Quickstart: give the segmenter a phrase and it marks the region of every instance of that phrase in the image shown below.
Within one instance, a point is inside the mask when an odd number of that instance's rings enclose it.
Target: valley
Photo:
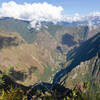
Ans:
[[[77,22],[79,24],[72,23],[72,25],[44,23],[38,31],[34,28],[30,28],[30,22],[28,21],[20,20],[12,18],[5,17],[0,19],[0,71],[4,73],[14,80],[15,84],[20,84],[25,86],[27,87],[32,85],[36,83],[47,82],[48,82],[54,85],[57,84],[62,84],[67,88],[71,88],[76,85],[74,84],[85,82],[91,82],[91,89],[92,93],[95,93],[95,91],[99,91],[100,87],[100,77],[99,79],[100,73],[100,28],[99,26],[95,28],[90,28],[87,24],[85,25],[81,25],[81,24]]]

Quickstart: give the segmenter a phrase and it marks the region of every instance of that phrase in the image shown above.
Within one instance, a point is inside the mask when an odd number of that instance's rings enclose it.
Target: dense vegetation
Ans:
[[[70,88],[65,88],[63,85],[59,84],[55,84],[55,85],[48,83],[43,83],[45,82],[38,83],[28,87],[26,87],[15,82],[8,76],[1,72],[0,77],[0,100],[91,100],[88,97],[89,94],[91,94],[91,98],[92,96],[92,95],[89,90],[91,87],[91,83],[89,82],[77,83],[73,88],[69,89]],[[95,93],[95,97],[92,98],[94,98],[96,98],[93,100],[99,100],[100,98],[100,92],[96,92],[98,93]]]
[[[52,84],[46,83],[41,83],[31,86],[27,87],[29,88],[23,87],[21,86],[16,83],[9,77],[4,74],[1,73],[0,76],[0,100],[28,100],[26,99],[31,100],[83,100],[81,99],[85,100],[84,96],[85,94],[86,88],[87,88],[89,84],[87,83],[82,84],[84,85],[79,84],[75,85],[76,86],[72,89],[65,88],[65,87],[59,84],[56,84],[54,87]]]

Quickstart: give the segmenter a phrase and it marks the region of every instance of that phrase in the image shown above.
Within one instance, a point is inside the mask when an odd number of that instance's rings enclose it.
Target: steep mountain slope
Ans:
[[[66,56],[66,63],[63,65],[67,68],[61,70],[61,71],[57,73],[54,79],[53,83],[61,81],[64,79],[65,85],[67,87],[71,87],[76,84],[78,83],[85,82],[90,82],[90,83],[89,100],[94,100],[96,99],[92,97],[95,97],[95,93],[100,91],[100,76],[99,78],[100,74],[100,33],[97,34],[93,37],[88,40],[80,45],[79,47],[75,48],[68,52],[68,54]]]
[[[100,76],[99,78],[100,72],[100,33],[99,33],[96,35],[95,36],[84,43],[78,48],[74,50],[75,51],[69,53],[70,55],[70,59],[67,55],[67,59],[68,61],[72,59],[73,59],[70,66],[74,67],[73,66],[73,65],[76,66],[78,65],[78,67],[82,68],[81,67],[83,66],[84,68],[84,66],[88,69],[87,74],[90,74],[93,79],[95,78],[95,80],[96,78],[99,83],[100,81]],[[77,67],[75,68],[79,69]]]

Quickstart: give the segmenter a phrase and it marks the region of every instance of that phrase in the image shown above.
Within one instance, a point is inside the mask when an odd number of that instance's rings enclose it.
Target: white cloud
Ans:
[[[63,8],[60,6],[55,6],[51,4],[45,3],[47,2],[41,3],[32,3],[34,4],[24,3],[23,5],[21,4],[17,4],[16,2],[12,1],[8,2],[3,3],[0,9],[0,17],[12,17],[18,19],[28,20],[32,21],[31,23],[34,28],[36,22],[45,21],[51,21],[56,22],[62,20],[62,14]]]
[[[73,18],[72,19],[72,20],[77,21],[77,20],[81,20],[82,16],[81,16],[77,13],[75,13]]]
[[[86,16],[81,16],[77,13],[73,15],[75,16],[68,16],[68,15],[66,16],[62,14],[63,11],[63,7],[59,6],[55,6],[51,4],[45,3],[47,2],[41,3],[35,3],[29,4],[30,3],[19,4],[15,3],[17,2],[11,1],[9,2],[7,2],[3,3],[0,9],[0,17],[12,17],[18,19],[27,20],[31,21],[30,23],[31,27],[39,27],[37,28],[41,27],[40,21],[41,22],[42,21],[51,21],[55,23],[59,21],[66,21],[70,22],[84,20],[89,20],[91,17],[100,16],[100,12],[97,12],[91,13]]]
[[[94,16],[92,17],[99,16],[100,16],[100,12],[93,12],[88,15],[89,16]]]
[[[70,23],[74,21],[74,22],[79,21],[85,20],[84,19],[85,16],[82,16],[78,13],[76,13],[72,16],[65,15],[67,16],[63,15],[63,21],[65,21],[70,22]]]

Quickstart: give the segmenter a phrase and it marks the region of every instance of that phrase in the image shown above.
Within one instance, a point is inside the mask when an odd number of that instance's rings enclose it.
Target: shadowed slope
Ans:
[[[70,61],[71,61],[71,64],[69,65],[64,69],[63,69],[57,73],[56,74],[53,81],[54,84],[60,81],[63,76],[67,74],[69,73],[67,72],[69,72],[82,62],[86,61],[92,58],[98,54],[100,58],[100,33],[99,33],[97,34],[93,37],[85,42],[77,48],[74,49],[67,54],[67,62]]]

